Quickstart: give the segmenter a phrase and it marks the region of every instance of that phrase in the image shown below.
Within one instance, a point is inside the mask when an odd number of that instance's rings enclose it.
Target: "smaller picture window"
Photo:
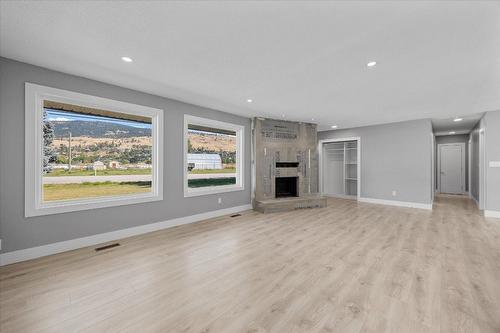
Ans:
[[[196,117],[192,116],[185,116],[185,127],[184,188],[185,196],[191,196],[239,190],[243,190],[243,156],[242,152],[244,127],[243,126]]]

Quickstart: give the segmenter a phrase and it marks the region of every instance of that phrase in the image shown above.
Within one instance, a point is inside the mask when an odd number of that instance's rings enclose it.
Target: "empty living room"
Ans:
[[[500,333],[500,1],[278,1],[0,0],[0,333],[62,332],[305,333],[409,332],[422,333]]]

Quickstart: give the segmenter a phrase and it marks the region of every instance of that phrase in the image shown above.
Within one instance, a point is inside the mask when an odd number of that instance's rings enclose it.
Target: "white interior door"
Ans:
[[[460,194],[464,192],[464,144],[444,144],[439,146],[439,160],[440,168],[439,172],[440,182],[440,192],[452,194]]]

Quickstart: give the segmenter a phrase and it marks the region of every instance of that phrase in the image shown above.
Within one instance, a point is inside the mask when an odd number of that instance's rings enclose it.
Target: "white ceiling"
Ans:
[[[476,114],[471,114],[464,116],[458,118],[463,119],[457,122],[453,120],[457,118],[432,119],[433,131],[436,136],[451,135],[450,132],[456,132],[453,134],[469,134],[485,113],[478,113]]]
[[[127,1],[89,2],[79,1],[55,2],[1,1],[0,6],[0,55],[57,70],[249,117],[262,116],[304,121],[315,120],[323,130],[336,123],[341,128],[422,118],[444,118],[500,109],[500,2],[463,1],[423,2],[311,2],[167,2]],[[134,63],[124,63],[119,58],[126,55],[133,58]],[[373,69],[365,66],[372,59],[379,63]]]

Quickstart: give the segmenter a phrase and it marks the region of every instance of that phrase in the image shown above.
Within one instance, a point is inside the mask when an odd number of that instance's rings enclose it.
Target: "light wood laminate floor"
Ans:
[[[384,206],[330,198],[328,207],[265,215],[249,211],[236,218],[224,217],[121,240],[120,247],[97,253],[91,247],[0,268],[0,328],[3,332],[280,332],[500,332],[500,219],[483,219],[471,200],[464,197],[438,196],[432,211]]]

